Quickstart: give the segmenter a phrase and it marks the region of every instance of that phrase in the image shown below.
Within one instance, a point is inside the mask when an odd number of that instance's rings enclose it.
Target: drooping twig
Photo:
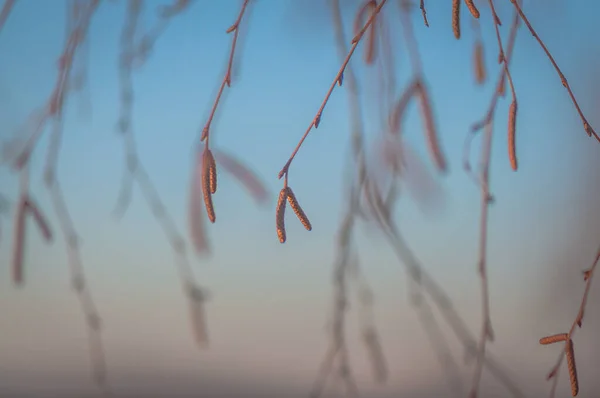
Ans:
[[[132,185],[136,183],[140,190],[153,215],[166,237],[175,255],[177,269],[184,292],[188,300],[190,311],[190,321],[194,338],[199,346],[203,347],[208,345],[204,305],[208,296],[204,289],[197,284],[193,271],[190,265],[184,239],[165,207],[155,187],[137,154],[131,119],[133,103],[132,63],[135,56],[135,40],[137,29],[137,23],[142,5],[141,0],[128,0],[127,15],[121,36],[120,75],[122,108],[118,127],[124,141],[127,169],[124,175],[118,209],[122,213],[128,204]],[[194,241],[197,249],[199,243]]]
[[[423,18],[425,26],[429,28],[429,24],[427,18],[427,12],[425,7],[424,0],[420,0],[420,4],[419,7],[422,13]]]
[[[173,18],[179,15],[185,11],[190,7],[192,0],[173,0],[172,4],[160,7],[157,11],[159,18],[155,25],[144,34],[133,47],[131,53],[133,64],[136,68],[142,66],[146,61],[151,53],[156,42],[166,29]]]
[[[210,128],[222,95],[225,88],[225,86],[230,87],[233,64],[234,57],[241,23],[250,0],[243,0],[238,16],[234,23],[227,29],[226,33],[233,33],[233,37],[226,71],[224,75],[219,89],[207,121],[202,130],[200,140],[198,143],[196,152],[204,151],[204,156],[213,156],[210,147]],[[216,219],[212,198],[215,192],[205,191],[203,197],[208,217],[213,224]],[[216,164],[212,164],[213,172],[216,176]],[[207,174],[209,171],[205,166],[202,172]],[[201,149],[201,142],[204,142],[204,149]]]
[[[482,183],[481,190],[481,206],[479,240],[479,256],[477,265],[481,283],[482,311],[482,321],[481,332],[478,345],[476,361],[470,395],[471,398],[476,398],[483,367],[486,344],[488,340],[493,341],[494,336],[491,321],[489,299],[489,292],[487,270],[487,254],[488,216],[490,203],[489,182],[489,174],[493,128],[491,124],[486,125],[482,147],[480,170]]]
[[[431,157],[439,171],[443,172],[447,171],[447,163],[445,157],[442,152],[438,137],[437,128],[434,118],[433,111],[424,76],[421,57],[418,49],[418,45],[413,32],[412,23],[408,14],[410,9],[408,0],[399,0],[400,2],[402,25],[405,39],[408,49],[412,67],[417,94],[418,94],[426,141]]]
[[[14,232],[12,252],[12,276],[13,282],[17,285],[21,285],[23,282],[25,246],[26,232],[26,201],[29,194],[29,164],[25,164],[21,170],[19,175],[20,189],[16,215],[15,214],[13,234]]]
[[[207,141],[206,145],[208,146],[208,143],[211,123],[215,115],[221,97],[224,90],[225,86],[230,87],[233,62],[239,33],[239,28],[243,17],[249,3],[249,0],[243,0],[243,2],[236,21],[227,29],[227,33],[233,33],[233,35],[227,68],[215,100],[207,121],[202,130],[200,141]]]
[[[133,176],[138,165],[138,157],[136,151],[135,137],[133,132],[132,121],[132,114],[134,102],[134,94],[132,76],[132,67],[136,33],[139,17],[142,11],[142,7],[144,3],[140,0],[127,0],[126,19],[121,32],[120,42],[119,71],[120,101],[120,113],[117,126],[118,132],[123,138],[125,167],[123,173],[120,191],[114,213],[116,217],[120,219],[125,213],[131,200],[133,185]]]
[[[69,85],[73,93],[78,93],[81,95],[80,102],[80,112],[87,117],[91,117],[91,101],[89,89],[89,83],[88,79],[89,65],[90,47],[89,36],[86,36],[80,45],[74,63],[73,70],[69,79]],[[78,0],[69,0],[67,10],[67,24],[66,28],[68,33],[72,28],[72,22],[77,19],[82,11],[81,2]]]
[[[318,111],[286,163],[279,173],[277,178],[281,179],[285,175],[287,175],[290,166],[297,153],[313,127],[318,128],[322,115],[324,109],[336,85],[342,78],[344,71],[365,33],[369,28],[382,8],[386,3],[387,0],[382,0],[373,11],[363,28],[358,32],[352,40],[352,45],[332,83]]]
[[[585,132],[591,137],[592,136],[598,141],[600,142],[600,137],[591,126],[584,115],[578,103],[566,78],[551,54],[542,40],[532,26],[530,22],[524,13],[521,6],[517,0],[510,0],[521,18],[531,33],[536,39],[555,69],[559,76],[562,84],[567,90],[572,102],[576,109],[583,124]]]
[[[418,263],[397,232],[393,222],[389,224],[382,220],[381,225],[386,233],[399,260],[407,267],[409,276],[430,297],[461,342],[465,347],[467,355],[475,356],[477,351],[475,341],[460,316],[453,308],[449,299],[443,291]],[[338,237],[340,244],[347,244],[351,238],[355,217],[361,217],[363,211],[360,207],[359,197],[358,193],[362,191],[367,176],[362,151],[362,140],[359,128],[353,122],[354,134],[352,140],[356,165],[356,172],[357,180],[352,183],[353,189],[348,197],[350,204],[350,209],[354,208],[354,212],[349,212],[343,220]],[[485,360],[485,365],[493,376],[499,380],[516,397],[522,397],[523,395],[497,363],[489,355]],[[333,368],[337,348],[333,344],[327,353],[319,370],[319,374],[313,392],[320,392],[329,374]],[[454,380],[458,384],[453,384],[456,388],[460,388],[460,380],[456,378],[456,365],[441,346],[436,349],[443,359],[443,363],[448,369],[450,381]],[[348,81],[354,83],[350,67],[347,71]],[[350,113],[356,122],[360,111]],[[421,320],[435,323],[435,318],[427,317]],[[353,93],[353,99],[356,95],[355,90],[351,89],[349,93]],[[355,101],[351,100],[350,105],[355,104]],[[432,338],[440,337],[432,335]],[[378,212],[377,207],[373,210]]]
[[[121,31],[119,65],[120,101],[120,112],[117,129],[122,136],[124,143],[125,164],[120,191],[114,213],[117,218],[121,218],[125,213],[131,200],[136,168],[143,167],[137,154],[135,136],[132,122],[134,101],[133,72],[134,68],[140,68],[146,62],[157,39],[166,28],[171,19],[187,9],[191,0],[174,0],[174,4],[159,8],[160,17],[156,25],[146,33],[142,35],[138,26],[138,22],[145,3],[141,0],[127,0],[126,20]]]
[[[567,346],[572,339],[577,327],[581,328],[589,294],[591,289],[594,272],[600,260],[600,246],[591,265],[587,270],[583,271],[583,278],[585,283],[585,287],[581,302],[576,316],[566,336],[561,340],[565,341],[565,349],[560,355],[556,363],[548,374],[547,379],[553,379],[552,386],[550,392],[550,398],[554,398],[558,380],[558,376],[560,371],[560,367],[567,351]],[[574,389],[573,397],[576,395],[576,390]]]
[[[504,64],[500,71],[496,84],[496,88],[493,93],[488,109],[484,117],[479,121],[473,124],[465,139],[463,150],[463,167],[465,171],[473,180],[478,187],[485,184],[480,177],[474,174],[469,159],[472,141],[476,134],[482,130],[487,125],[493,122],[494,117],[498,101],[504,93],[504,89],[506,78],[506,69]],[[519,26],[519,15],[515,11],[513,22],[511,26],[507,47],[504,53],[504,58],[509,66],[510,64]],[[493,198],[490,193],[490,200],[493,201]],[[491,191],[486,186],[486,191]]]
[[[1,33],[3,27],[5,24],[8,17],[16,2],[16,0],[5,0],[4,4],[3,5],[1,10],[0,8],[0,31]]]
[[[485,356],[486,342],[494,340],[494,336],[490,313],[489,282],[487,268],[488,222],[488,216],[490,204],[490,176],[489,172],[491,161],[493,127],[491,122],[485,126],[485,133],[482,143],[480,169],[481,188],[481,205],[479,246],[478,271],[481,282],[482,310],[482,321],[481,332],[479,341],[477,358],[474,370],[470,394],[471,398],[476,398],[483,369],[483,361]],[[499,58],[503,63],[504,71],[510,85],[514,103],[516,104],[516,94],[508,66],[508,61],[504,52],[503,46],[498,26],[498,20],[494,5],[493,0],[489,0],[492,16],[497,38],[499,50]]]
[[[493,0],[488,0],[494,21],[494,25],[498,44],[499,52],[498,59],[502,62],[506,78],[509,84],[512,96],[512,101],[509,113],[509,156],[512,168],[516,171],[517,167],[515,151],[514,145],[515,137],[517,101],[516,93],[507,58],[505,54],[499,29],[499,18],[496,12]]]
[[[439,309],[442,316],[463,346],[468,357],[476,357],[478,352],[475,338],[468,328],[464,321],[453,307],[450,299],[429,273],[423,267],[408,246],[395,225],[390,223],[390,228],[384,231],[387,238],[395,254],[407,270],[407,275],[420,286],[432,301],[435,306]],[[508,392],[516,398],[524,397],[524,395],[498,363],[488,354],[483,359],[485,367],[490,373],[494,377],[507,388]]]
[[[333,313],[331,328],[331,341],[320,366],[310,394],[310,398],[317,398],[321,395],[333,370],[337,369],[340,376],[345,384],[347,393],[354,396],[358,396],[358,389],[354,380],[347,353],[345,327],[346,329],[345,315],[347,310],[348,294],[348,276],[350,272],[351,250],[351,238],[355,224],[354,219],[358,209],[358,202],[362,181],[357,184],[353,180],[348,197],[349,206],[339,228],[337,243],[338,252],[333,271],[334,296]],[[363,152],[362,123],[356,80],[352,69],[349,65],[346,70],[346,83],[348,87],[349,105],[351,110],[350,114],[352,129],[352,141],[355,145],[355,158],[364,160]],[[330,0],[336,44],[340,58],[344,57],[347,52],[344,37],[344,31],[340,7],[340,0]]]
[[[460,372],[460,368],[453,356],[447,341],[435,317],[432,309],[421,288],[411,279],[412,283],[417,285],[413,294],[412,303],[422,325],[422,328],[435,352],[445,374],[447,384],[457,397],[462,397],[464,390],[462,379]]]
[[[48,123],[52,123],[52,128],[48,155],[44,175],[44,179],[52,201],[66,244],[71,278],[88,325],[88,336],[90,340],[90,352],[93,376],[94,380],[106,391],[106,367],[100,329],[100,318],[85,279],[79,248],[77,236],[66,206],[55,171],[62,132],[62,121],[65,104],[70,91],[69,82],[72,76],[73,63],[81,43],[85,40],[92,18],[99,4],[99,0],[89,0],[82,4],[79,12],[73,15],[72,26],[68,32],[65,47],[59,59],[59,73],[53,91],[44,107],[33,112],[30,117],[31,127],[25,132],[28,136],[18,150],[14,151],[13,165],[21,174],[21,203],[26,206],[28,194],[28,170],[31,153],[42,136]],[[24,239],[23,235],[17,233],[17,245],[23,245],[18,241]],[[12,144],[13,149],[19,145]],[[17,142],[21,137],[16,137]]]

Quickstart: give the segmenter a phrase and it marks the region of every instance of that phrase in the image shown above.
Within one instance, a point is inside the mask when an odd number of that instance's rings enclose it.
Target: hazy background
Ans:
[[[316,112],[339,66],[328,9],[319,1],[259,0],[248,11],[237,72],[212,125],[211,143],[242,159],[261,175],[273,198],[269,207],[257,208],[232,178],[222,172],[215,200],[217,224],[209,226],[214,255],[208,260],[192,259],[199,281],[213,293],[208,308],[210,350],[198,350],[191,337],[187,306],[173,262],[172,251],[136,187],[130,209],[120,222],[110,216],[122,181],[122,142],[115,129],[119,109],[118,46],[125,2],[103,2],[93,20],[90,35],[90,91],[69,101],[59,174],[82,244],[83,263],[102,317],[110,383],[119,396],[306,396],[328,343],[325,327],[331,308],[331,266],[342,201],[342,171],[348,151],[348,120],[345,87],[335,90],[318,130],[312,132],[296,159],[289,175],[291,184],[314,225],[310,234],[289,215],[287,244],[279,245],[274,228],[274,198],[281,186],[276,176]],[[492,190],[496,197],[490,218],[489,263],[492,315],[497,341],[489,347],[528,397],[545,395],[551,385],[544,379],[560,352],[560,346],[541,347],[539,337],[568,330],[576,314],[584,287],[580,271],[590,266],[600,240],[600,214],[596,210],[600,189],[598,143],[586,136],[580,121],[554,70],[531,35],[521,28],[514,55],[512,71],[519,101],[517,144],[520,170],[510,171],[506,146],[507,98],[498,107],[492,166]],[[476,265],[480,193],[461,169],[463,141],[469,126],[485,114],[498,70],[495,38],[489,10],[481,7],[489,84],[475,88],[471,64],[473,37],[468,11],[463,7],[463,38],[457,42],[452,35],[450,1],[428,0],[429,28],[424,27],[417,7],[413,20],[451,174],[438,180],[444,195],[435,212],[423,214],[408,197],[398,207],[398,222],[417,256],[447,291],[475,334],[480,330],[480,294]],[[41,140],[33,159],[32,190],[56,231],[56,243],[47,247],[36,232],[29,233],[23,290],[13,287],[9,267],[18,179],[7,167],[0,168],[0,192],[10,198],[10,212],[1,216],[0,259],[0,395],[8,397],[65,397],[98,394],[90,379],[85,325],[69,281],[65,248],[41,177],[48,139]],[[149,63],[135,76],[134,126],[140,156],[181,231],[187,235],[186,213],[193,144],[207,117],[223,73],[231,37],[224,33],[237,16],[240,1],[198,1],[184,15],[177,17],[157,43]],[[376,295],[375,316],[389,364],[390,380],[384,387],[373,383],[354,315],[348,321],[353,368],[364,396],[428,397],[449,395],[443,372],[408,300],[406,276],[383,237],[370,233],[360,241],[361,263]],[[54,85],[64,36],[65,2],[19,0],[0,35],[0,138],[7,141],[35,107],[44,103]],[[600,51],[596,26],[600,3],[593,0],[526,2],[525,11],[561,66],[591,124],[600,130]],[[600,327],[600,288],[593,286],[584,325],[575,338],[581,397],[593,397],[600,387],[600,347],[596,341]],[[414,106],[405,131],[413,148],[429,162],[417,110]],[[483,396],[503,397],[509,394],[484,371]],[[410,67],[403,43],[397,35],[399,75],[406,79]],[[512,14],[507,0],[498,6],[506,38]],[[158,2],[148,0],[142,27],[151,27]],[[570,394],[566,369],[562,369],[558,397]],[[461,366],[464,354],[451,332],[444,328]],[[344,6],[347,31],[352,24],[356,0]],[[465,392],[471,381],[471,366],[463,366]],[[371,137],[379,133],[374,122],[366,126]]]

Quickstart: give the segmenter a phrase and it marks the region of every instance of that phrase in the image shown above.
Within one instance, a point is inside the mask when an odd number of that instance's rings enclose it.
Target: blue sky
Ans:
[[[274,228],[274,200],[282,184],[276,176],[316,112],[339,67],[327,8],[320,2],[259,0],[249,8],[231,90],[227,88],[211,130],[211,143],[242,160],[260,175],[273,196],[269,206],[257,208],[232,177],[222,173],[216,201],[217,223],[208,227],[215,254],[208,260],[191,259],[199,280],[214,293],[208,312],[213,345],[208,353],[198,354],[189,336],[186,311],[169,246],[136,187],[129,211],[120,222],[110,216],[120,188],[123,156],[122,143],[115,129],[119,111],[118,42],[125,9],[123,2],[103,2],[95,16],[90,32],[89,92],[69,99],[58,175],[83,245],[83,261],[106,326],[107,353],[117,381],[127,386],[126,369],[138,368],[137,357],[154,373],[174,368],[191,377],[200,369],[215,373],[232,368],[264,380],[294,378],[301,388],[312,379],[325,343],[324,325],[330,301],[330,273],[334,240],[343,207],[342,174],[348,150],[349,129],[345,87],[335,89],[318,129],[312,132],[293,163],[289,181],[313,224],[310,234],[288,216],[288,243],[279,245]],[[518,346],[535,356],[521,364],[537,378],[548,369],[555,357],[535,346],[539,334],[568,323],[576,310],[565,307],[557,322],[553,316],[532,316],[548,300],[560,300],[543,289],[561,275],[576,280],[596,249],[593,237],[600,229],[590,221],[596,184],[591,170],[597,169],[597,143],[586,137],[576,113],[553,68],[529,33],[520,29],[512,69],[519,102],[517,145],[520,170],[511,172],[506,149],[507,99],[501,101],[497,111],[492,168],[492,188],[497,200],[491,212],[489,254],[492,306],[500,347],[510,347],[500,358],[519,361],[516,330],[528,336]],[[446,288],[475,332],[479,321],[479,285],[475,271],[480,194],[461,168],[463,141],[470,125],[481,118],[487,108],[498,69],[495,37],[488,9],[481,8],[488,80],[485,87],[474,86],[471,62],[473,34],[468,13],[463,9],[463,37],[457,42],[451,33],[450,2],[428,1],[429,28],[424,27],[417,11],[413,20],[450,174],[437,178],[444,195],[437,213],[424,215],[409,197],[403,198],[397,210],[398,222],[418,257]],[[238,13],[239,1],[210,2],[199,0],[183,15],[175,18],[158,41],[147,64],[134,76],[135,98],[133,123],[140,157],[181,232],[187,235],[187,200],[194,144],[209,112],[223,74],[231,36],[224,34]],[[73,374],[86,376],[85,336],[75,299],[68,287],[66,259],[62,238],[49,248],[32,232],[28,237],[25,289],[13,288],[6,265],[0,283],[0,332],[8,337],[0,345],[0,368],[16,374],[55,374],[50,365],[59,358]],[[33,110],[44,103],[56,80],[56,60],[63,44],[65,3],[19,0],[0,36],[0,138],[7,141]],[[441,379],[439,367],[406,302],[405,276],[383,238],[376,233],[360,239],[361,259],[366,273],[377,294],[377,316],[392,357],[393,388],[416,390],[426,383],[426,369]],[[593,36],[600,3],[591,0],[575,2],[527,2],[526,12],[562,68],[592,125],[600,130],[596,109],[600,104],[593,76],[600,59],[600,48]],[[41,139],[33,158],[32,191],[57,229],[49,198],[41,183],[47,139]],[[413,106],[405,130],[408,142],[434,172],[427,154],[417,107]],[[0,261],[8,266],[12,233],[11,220],[6,216],[1,219]],[[410,68],[404,44],[395,26],[399,84],[406,84]],[[18,178],[5,166],[0,171],[0,191],[15,203]],[[546,272],[555,260],[574,250],[574,244],[582,247],[569,272]],[[364,97],[370,116],[365,130],[371,141],[380,133],[370,97]],[[141,27],[148,29],[154,22],[154,8],[163,2],[148,1]],[[505,41],[511,16],[508,0],[499,5]],[[360,47],[354,64],[364,86],[369,82]],[[346,27],[351,26],[356,1],[348,1],[344,9]],[[576,303],[584,287],[574,283],[568,298]],[[420,344],[406,349],[399,340],[412,335]],[[368,368],[357,359],[360,376],[368,384]],[[396,3],[391,1],[388,19],[397,24]],[[423,354],[411,367],[402,357]],[[590,374],[600,363],[590,357]],[[26,387],[3,380],[4,386]],[[163,358],[163,366],[150,358]]]

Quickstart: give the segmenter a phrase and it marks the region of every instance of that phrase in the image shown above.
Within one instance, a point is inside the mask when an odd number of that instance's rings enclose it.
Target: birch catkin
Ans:
[[[478,10],[475,5],[473,0],[465,0],[465,2],[469,10],[474,18],[478,19],[480,16],[480,14]]]
[[[508,133],[508,142],[509,158],[512,170],[516,171],[518,166],[517,164],[516,149],[515,139],[516,129],[516,125],[517,103],[514,99],[510,106],[509,110]]]
[[[505,74],[503,74],[501,78],[498,86],[497,89],[499,96],[504,97],[506,93],[506,81]]]
[[[356,15],[354,22],[354,34],[357,35],[361,32],[364,23],[368,18],[368,12],[372,13],[376,11],[377,6],[377,2],[374,0],[367,0],[363,5]],[[376,40],[375,23],[373,22],[369,28],[367,34],[367,41],[364,56],[365,64],[370,65],[374,62],[375,54]]]
[[[216,162],[214,157],[212,153],[213,152],[209,150],[207,154],[208,158],[209,171],[208,172],[209,176],[209,180],[210,190],[211,194],[215,194],[217,189],[217,177]]]
[[[202,188],[205,205],[208,217],[212,224],[214,223],[216,218],[213,204],[212,199],[210,179],[210,162],[209,158],[213,156],[209,149],[205,149],[202,164]]]
[[[376,41],[376,30],[375,32],[376,27],[375,20],[371,25],[368,30],[367,43],[365,55],[365,63],[368,65],[372,65],[375,59]]]
[[[460,0],[453,0],[452,5],[452,26],[454,35],[456,39],[460,39],[461,34],[460,29]]]
[[[440,147],[432,110],[428,94],[426,88],[422,82],[418,82],[418,87],[420,102],[419,100],[421,113],[425,129],[426,138],[429,150],[434,162],[439,170],[443,172],[446,171],[447,166],[446,161]]]
[[[13,255],[12,270],[13,282],[19,286],[23,281],[24,246],[25,244],[26,199],[22,198],[20,201],[15,220],[15,224],[13,250]]]
[[[204,226],[204,210],[201,203],[203,200],[203,185],[202,176],[203,160],[204,156],[203,152],[199,151],[196,154],[194,163],[193,178],[191,183],[189,200],[188,215],[189,230],[192,243],[197,254],[206,253],[210,250],[207,237]]]
[[[286,239],[285,222],[285,210],[288,194],[288,190],[285,186],[280,192],[277,204],[276,213],[276,223],[277,233],[280,243],[285,243]]]
[[[483,46],[482,42],[478,40],[475,44],[474,49],[474,65],[475,77],[476,83],[480,85],[484,83],[486,79],[486,74],[484,62]]]
[[[410,101],[418,92],[419,87],[418,85],[418,81],[412,81],[406,88],[398,100],[390,113],[389,118],[389,122],[390,132],[393,134],[399,134],[401,126],[401,120],[405,113]]]
[[[546,345],[558,342],[566,341],[568,337],[567,333],[560,333],[562,334],[557,334],[541,338],[539,342],[543,345]]]
[[[291,207],[300,221],[302,223],[306,230],[311,231],[312,229],[311,223],[303,210],[299,204],[295,195],[290,187],[287,187],[287,198]]]
[[[568,367],[569,372],[571,389],[573,397],[577,396],[578,392],[578,382],[576,366],[574,352],[574,347],[573,343],[570,338],[565,345],[565,351]]]

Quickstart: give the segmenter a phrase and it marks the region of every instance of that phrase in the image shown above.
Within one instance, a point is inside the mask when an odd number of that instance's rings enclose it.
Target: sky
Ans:
[[[344,208],[343,174],[349,153],[349,121],[346,86],[335,87],[318,129],[311,132],[290,168],[290,183],[314,227],[307,233],[288,211],[286,244],[277,241],[274,216],[276,197],[283,183],[276,176],[309,125],[340,68],[329,11],[323,1],[255,0],[244,17],[231,87],[226,89],[211,128],[211,145],[240,159],[259,175],[271,194],[268,205],[257,206],[233,177],[221,171],[215,202],[218,222],[208,227],[212,249],[211,257],[189,257],[199,282],[211,292],[207,313],[211,343],[208,350],[198,350],[190,332],[187,308],[169,244],[138,189],[123,219],[113,217],[124,165],[122,140],[115,129],[119,115],[118,53],[126,2],[102,1],[89,30],[89,87],[68,100],[58,176],[81,243],[82,261],[102,319],[110,382],[117,395],[204,396],[279,395],[306,396],[327,346],[326,327],[332,302],[331,275],[336,235]],[[549,391],[544,379],[560,349],[539,346],[538,338],[570,328],[584,290],[580,271],[589,266],[597,249],[600,224],[594,202],[599,191],[597,143],[585,135],[581,122],[557,74],[531,34],[520,29],[511,69],[519,103],[517,126],[518,173],[510,170],[506,139],[508,97],[500,101],[495,122],[490,185],[496,200],[491,210],[488,260],[492,316],[497,339],[489,348],[528,397]],[[426,1],[430,28],[424,27],[418,8],[411,15],[449,173],[438,176],[428,155],[417,106],[412,106],[403,133],[408,144],[421,158],[436,186],[434,201],[425,210],[409,195],[403,195],[396,209],[396,220],[413,252],[448,294],[473,333],[479,331],[481,298],[476,270],[480,197],[478,189],[462,169],[463,142],[470,125],[484,117],[499,69],[495,37],[489,8],[480,7],[488,80],[484,87],[474,85],[472,62],[474,34],[466,7],[462,7],[462,39],[452,37],[450,2]],[[65,247],[43,178],[49,128],[32,156],[32,192],[56,233],[54,244],[48,246],[32,228],[27,237],[25,286],[16,288],[10,277],[12,224],[18,192],[18,175],[5,163],[0,169],[0,193],[9,200],[8,212],[0,216],[0,379],[0,389],[6,396],[63,396],[98,393],[90,378],[84,322],[70,284]],[[195,146],[225,71],[231,36],[224,33],[237,16],[241,2],[196,0],[184,14],[175,17],[158,40],[147,63],[134,74],[133,125],[139,156],[181,234],[188,238],[187,205]],[[376,296],[375,317],[391,374],[386,386],[374,384],[360,337],[356,313],[349,312],[348,331],[354,371],[364,396],[435,396],[447,390],[443,370],[408,299],[407,275],[383,236],[372,228],[362,228],[358,242],[361,266]],[[0,139],[7,143],[49,96],[57,78],[57,59],[64,42],[66,2],[18,1],[0,34]],[[543,2],[528,0],[523,9],[561,67],[592,126],[600,130],[597,70],[600,60],[600,47],[593,35],[600,4],[592,0]],[[600,326],[597,287],[593,287],[584,326],[576,336],[582,397],[592,397],[600,367],[600,349],[593,336]],[[363,48],[359,46],[352,65],[360,76],[368,141],[373,145],[382,132],[376,111],[373,71],[362,63]],[[383,8],[392,26],[398,78],[397,97],[411,74],[408,56],[400,34],[396,1]],[[459,365],[464,392],[468,390],[472,369],[450,328],[441,326]],[[506,389],[484,372],[483,396],[506,396]],[[168,2],[146,1],[141,27],[146,31],[156,22],[155,7]],[[512,16],[509,1],[497,1],[505,41]],[[347,32],[352,25],[358,2],[349,0],[342,7]],[[564,368],[558,392],[566,394],[569,389]],[[476,140],[472,160],[476,162],[480,140]]]

